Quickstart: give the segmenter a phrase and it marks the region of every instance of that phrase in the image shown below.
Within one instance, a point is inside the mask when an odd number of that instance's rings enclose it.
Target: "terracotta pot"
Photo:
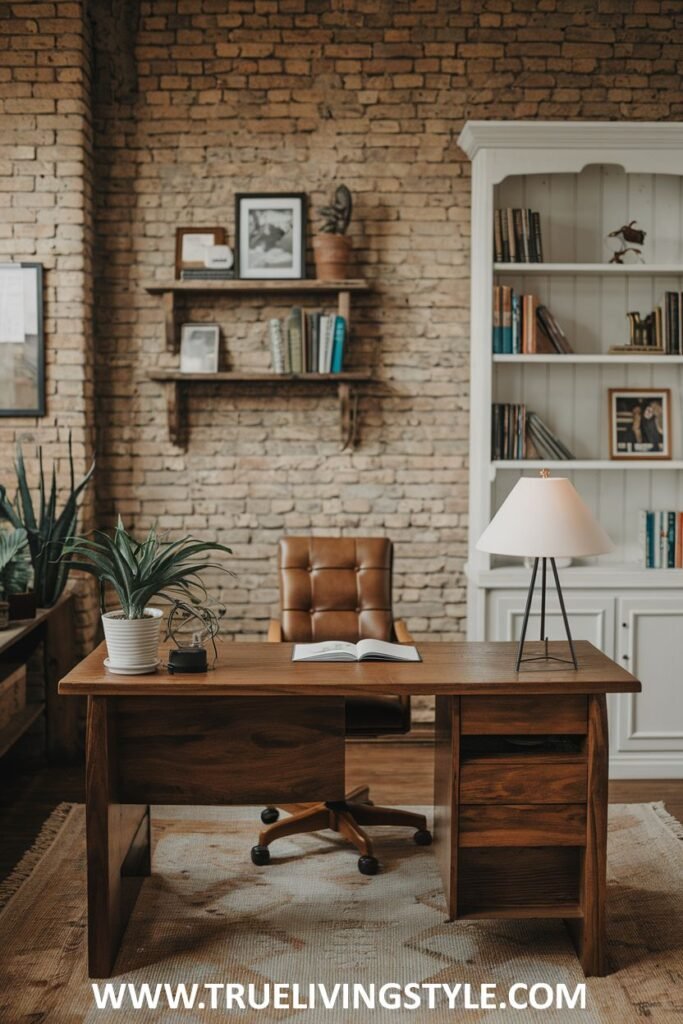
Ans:
[[[6,601],[0,601],[0,630],[8,628],[9,623],[9,603]]]
[[[317,279],[325,281],[332,281],[345,280],[348,275],[348,267],[351,251],[351,241],[348,236],[328,233],[322,233],[313,239],[313,244]]]
[[[8,594],[9,612],[9,616],[10,620],[22,620],[35,618],[37,607],[37,601],[35,591],[29,591],[27,592]]]

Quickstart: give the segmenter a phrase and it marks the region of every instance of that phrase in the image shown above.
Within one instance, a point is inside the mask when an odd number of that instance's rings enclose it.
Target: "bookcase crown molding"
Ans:
[[[669,151],[679,155],[683,145],[683,124],[676,122],[651,122],[641,121],[621,122],[579,121],[575,122],[553,121],[508,121],[467,121],[456,142],[471,160],[482,150],[508,149],[599,149],[604,155],[607,151],[628,148]]]

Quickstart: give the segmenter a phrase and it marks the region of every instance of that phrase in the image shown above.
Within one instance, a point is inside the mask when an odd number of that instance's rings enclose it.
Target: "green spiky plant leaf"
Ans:
[[[6,600],[9,595],[24,592],[28,589],[31,578],[31,567],[29,557],[27,535],[23,528],[8,530],[0,528],[0,600]]]
[[[34,575],[34,586],[38,607],[51,607],[57,602],[66,585],[70,568],[69,563],[61,558],[64,545],[75,535],[79,508],[78,500],[92,477],[95,467],[94,461],[80,483],[75,482],[71,437],[69,434],[68,451],[70,478],[70,491],[61,512],[57,513],[57,488],[56,469],[53,463],[49,493],[47,492],[43,462],[42,447],[38,447],[39,471],[39,504],[36,510],[29,484],[21,445],[17,444],[16,469],[18,489],[14,502],[9,500],[6,488],[0,485],[0,519],[4,519],[17,529],[25,528]]]
[[[144,617],[144,608],[155,598],[162,598],[172,602],[178,599],[197,605],[208,596],[200,574],[209,570],[233,574],[221,564],[200,556],[213,552],[232,554],[231,549],[218,543],[200,541],[190,536],[174,541],[162,541],[153,527],[140,543],[127,532],[119,515],[117,526],[112,537],[101,531],[94,531],[91,537],[75,537],[64,546],[63,557],[71,559],[70,567],[89,573],[99,579],[102,597],[107,584],[116,591],[125,619],[138,619]]]

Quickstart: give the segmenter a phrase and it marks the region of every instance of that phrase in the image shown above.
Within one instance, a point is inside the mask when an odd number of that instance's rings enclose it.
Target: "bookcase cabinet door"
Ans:
[[[617,660],[642,681],[642,694],[614,694],[615,713],[611,717],[613,761],[620,777],[683,777],[683,695],[681,667],[683,663],[683,590],[662,592],[653,590],[618,599]]]
[[[580,591],[568,589],[563,592],[574,639],[588,640],[610,657],[614,657],[614,636],[615,600],[612,594],[595,591]],[[487,640],[519,640],[524,613],[527,591],[519,589],[493,591],[489,593],[487,615]],[[549,587],[546,615],[546,633],[550,639],[563,640],[565,636],[561,613],[554,589]],[[539,639],[540,619],[539,610],[540,594],[537,593],[530,618],[527,636],[531,639]]]

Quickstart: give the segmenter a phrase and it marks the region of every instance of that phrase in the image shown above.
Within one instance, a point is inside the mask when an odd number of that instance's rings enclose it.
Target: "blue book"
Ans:
[[[654,550],[655,528],[655,513],[651,511],[647,511],[646,536],[647,545],[646,552],[646,568],[654,568],[655,564]]]
[[[501,311],[500,315],[501,329],[501,350],[503,354],[513,354],[512,333],[512,307],[511,303],[512,295],[512,289],[508,286],[501,286]]]
[[[331,373],[338,373],[342,372],[344,357],[344,351],[346,336],[346,322],[344,317],[337,315],[335,319],[333,338],[333,344],[331,368]]]
[[[675,552],[676,530],[676,516],[674,512],[668,512],[668,533],[667,556],[667,568],[675,568]]]
[[[511,352],[514,354],[520,354],[522,349],[521,338],[521,325],[522,317],[521,296],[513,290],[511,298],[512,316],[512,345]]]

